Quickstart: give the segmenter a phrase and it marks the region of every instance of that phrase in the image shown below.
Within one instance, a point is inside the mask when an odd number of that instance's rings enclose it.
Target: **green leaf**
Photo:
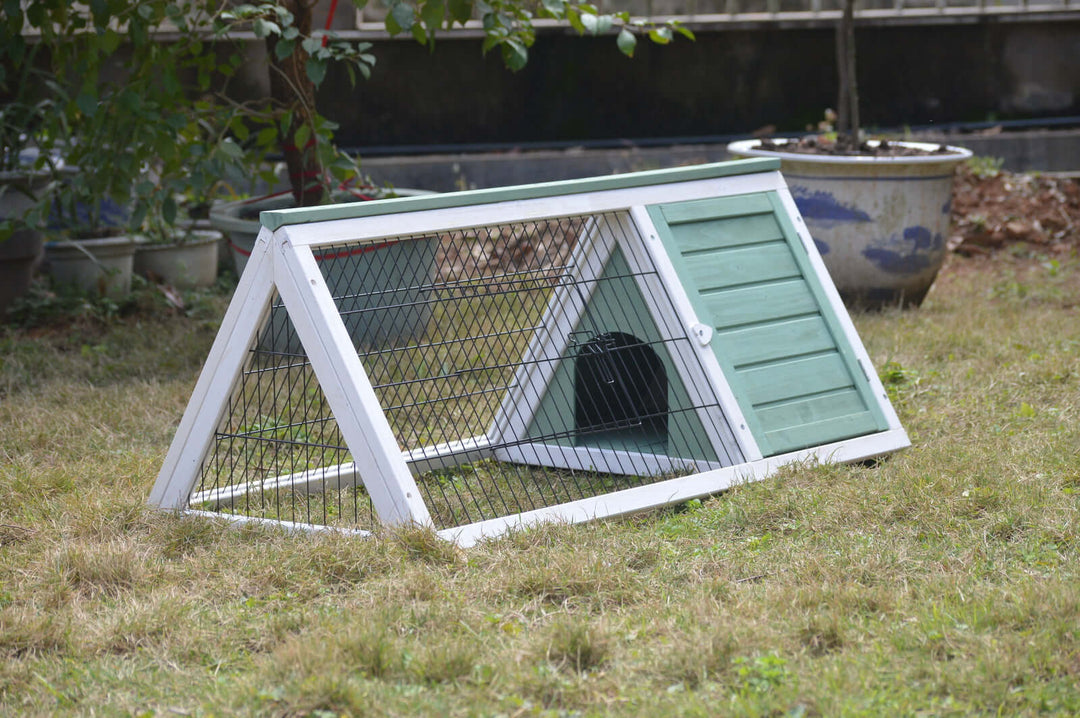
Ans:
[[[308,59],[305,65],[306,73],[315,86],[319,87],[326,76],[328,65],[326,61],[312,57]]]
[[[626,28],[622,28],[617,37],[617,45],[619,50],[628,57],[633,57],[637,42],[636,36]]]
[[[545,11],[553,17],[558,18],[563,18],[566,8],[565,0],[542,0],[542,6]]]
[[[315,54],[323,45],[322,36],[312,36],[303,40],[302,47],[309,55]]]
[[[464,24],[471,19],[473,11],[473,3],[469,0],[449,0],[448,5],[449,11],[452,19],[460,24]]]
[[[277,41],[274,46],[274,54],[279,61],[285,59],[291,55],[295,48],[295,42],[291,40],[286,40],[282,39]]]
[[[167,196],[163,202],[162,211],[162,216],[166,224],[170,225],[174,225],[178,212],[178,207],[175,199],[171,196]]]
[[[442,25],[446,12],[444,0],[427,0],[421,6],[421,20],[427,28],[434,30]]]
[[[75,101],[77,107],[82,113],[88,117],[93,117],[96,113],[98,105],[96,93],[84,89],[77,97]]]
[[[233,118],[229,125],[230,129],[240,142],[245,142],[251,134],[240,116],[238,116]]]
[[[502,54],[504,62],[508,69],[515,72],[521,69],[527,64],[528,56],[527,48],[523,44],[511,38],[502,44]]]
[[[277,128],[271,126],[260,130],[256,136],[256,144],[261,147],[265,147],[277,144],[278,133]],[[226,149],[223,142],[222,149]]]
[[[302,124],[297,129],[294,135],[293,141],[295,146],[301,150],[305,148],[311,137],[311,127],[307,124]]]
[[[672,30],[666,26],[649,31],[649,37],[651,41],[657,44],[664,45],[670,43],[673,38]]]
[[[256,38],[263,39],[271,34],[280,35],[281,31],[280,27],[275,23],[262,18],[256,18],[253,23],[253,32]]]
[[[109,27],[102,35],[100,39],[101,43],[101,47],[105,54],[111,54],[115,52],[122,42],[121,36],[114,30]]]
[[[582,21],[581,13],[576,7],[569,5],[566,9],[566,19],[574,30],[576,32],[580,35],[585,33],[586,31],[585,27]]]
[[[402,2],[398,2],[393,5],[387,19],[392,17],[401,31],[410,31],[415,23],[415,15],[412,7]]]
[[[689,29],[685,27],[680,24],[672,24],[671,27],[678,33],[684,37],[692,41],[696,41],[696,37],[693,32]]]
[[[148,208],[145,203],[141,202],[136,204],[129,220],[130,224],[136,227],[142,225],[147,213]]]
[[[103,27],[107,25],[110,19],[109,6],[107,0],[91,0],[90,7],[95,25],[99,27]]]
[[[234,141],[230,138],[226,138],[219,145],[221,152],[231,159],[238,160],[243,159],[243,149]]]

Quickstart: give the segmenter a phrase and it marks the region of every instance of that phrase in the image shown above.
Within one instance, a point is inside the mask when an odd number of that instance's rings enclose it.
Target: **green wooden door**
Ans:
[[[808,256],[775,191],[731,197],[690,201],[647,208],[700,321],[711,325],[715,332],[711,345],[764,457],[886,430],[887,422],[815,273]]]

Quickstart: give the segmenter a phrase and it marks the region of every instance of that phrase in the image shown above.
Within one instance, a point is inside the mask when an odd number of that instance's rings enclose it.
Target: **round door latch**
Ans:
[[[691,332],[701,346],[707,346],[711,341],[713,334],[713,329],[707,325],[701,323],[697,323],[691,328]]]

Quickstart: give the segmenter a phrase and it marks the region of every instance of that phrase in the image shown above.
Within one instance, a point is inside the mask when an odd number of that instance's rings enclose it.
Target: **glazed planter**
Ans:
[[[344,323],[357,348],[412,341],[425,333],[433,310],[425,300],[435,279],[438,239],[432,238],[427,241],[378,244],[355,247],[345,251],[332,250],[314,253],[331,292],[337,299]],[[242,274],[253,250],[261,225],[258,216],[261,211],[290,208],[294,204],[292,193],[286,193],[213,206],[210,213],[211,224],[228,238],[238,274]],[[299,340],[287,319],[283,308],[275,303],[270,321],[259,340],[260,350],[294,356],[302,351]],[[396,196],[413,196],[431,193],[423,190],[394,189]],[[339,196],[339,201],[352,201],[354,196],[344,193]]]
[[[31,228],[18,230],[6,240],[0,242],[0,322],[14,301],[25,294],[30,287],[35,271],[43,256],[44,242],[40,231]],[[47,189],[50,179],[48,173],[19,171],[15,172],[0,172],[0,219],[18,219],[35,206],[39,194]]]
[[[222,234],[212,230],[193,230],[177,242],[140,242],[136,247],[133,266],[135,273],[145,277],[151,281],[164,283],[183,289],[211,287],[215,282],[218,272],[218,255]]]
[[[130,294],[135,250],[138,241],[133,237],[127,235],[97,239],[49,241],[45,245],[45,257],[49,272],[56,284],[73,288],[81,292],[117,299],[121,299]]]
[[[949,146],[949,153],[892,157],[819,155],[760,149],[759,139],[730,143],[727,150],[736,157],[775,157],[781,159],[781,170],[825,264],[846,305],[853,308],[877,309],[888,306],[918,306],[926,295],[946,258],[954,171],[957,165],[973,156],[969,150]],[[940,146],[936,144],[897,142],[898,145],[933,151]]]

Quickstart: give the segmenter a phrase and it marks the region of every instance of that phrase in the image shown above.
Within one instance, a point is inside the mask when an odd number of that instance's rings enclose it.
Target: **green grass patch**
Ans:
[[[1076,715],[1080,709],[1080,403],[1080,265],[1003,256],[994,261],[953,258],[921,309],[853,317],[914,446],[873,465],[788,467],[773,478],[675,509],[578,526],[547,525],[458,551],[424,530],[379,531],[372,539],[303,534],[155,513],[144,505],[225,306],[224,294],[203,295],[192,312],[177,313],[150,302],[118,315],[97,315],[44,329],[7,328],[0,338],[0,715],[734,715],[755,716]]]

